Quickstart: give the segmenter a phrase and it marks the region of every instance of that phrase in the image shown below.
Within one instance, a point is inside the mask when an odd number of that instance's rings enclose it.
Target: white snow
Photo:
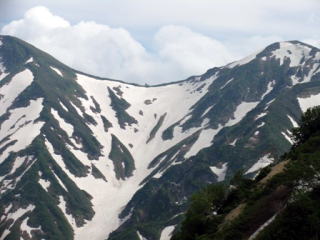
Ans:
[[[74,107],[77,112],[79,116],[83,117],[83,114],[81,110],[71,101],[69,103]]]
[[[2,240],[6,238],[6,236],[11,232],[7,229],[10,229],[14,224],[17,220],[27,213],[32,211],[36,208],[35,207],[34,205],[28,205],[27,208],[20,208],[18,209],[14,212],[9,212],[6,217],[6,221],[9,221],[7,220],[11,219],[13,220],[9,227],[7,227],[6,231],[4,231],[0,237],[0,240]]]
[[[223,128],[221,125],[216,129],[205,129],[201,130],[200,134],[197,140],[196,141],[185,155],[185,158],[191,158],[189,157],[194,156],[202,149],[211,146],[213,140],[215,135]]]
[[[48,187],[49,188],[51,184],[50,181],[46,180],[42,178],[39,178],[39,183],[44,189],[44,190],[48,191]]]
[[[4,114],[11,105],[18,95],[24,90],[31,84],[33,80],[33,76],[31,71],[27,69],[15,75],[8,84],[5,85],[0,88],[0,116]]]
[[[67,112],[69,111],[65,105],[60,101],[59,102],[63,109]]]
[[[261,96],[261,100],[263,100],[265,96],[266,96],[272,91],[275,84],[275,81],[274,80],[268,83],[266,92]]]
[[[208,107],[203,113],[201,116],[202,117],[206,115],[215,105],[211,105],[213,106]],[[184,123],[180,123],[181,125]]]
[[[292,86],[294,86],[294,85],[302,83],[301,81],[301,77],[296,77],[298,76],[294,75],[289,78],[291,78]]]
[[[0,194],[2,194],[8,190],[10,189],[14,189],[15,187],[20,181],[24,175],[32,166],[36,161],[35,160],[32,156],[31,158],[28,158],[27,166],[24,170],[20,175],[21,176],[15,177],[17,178],[13,178],[5,179],[7,178],[5,177],[9,175],[5,175],[4,177],[1,177],[0,182],[1,180],[1,185]]]
[[[292,145],[293,143],[292,139],[286,134],[288,133],[282,132],[281,133],[290,144]]]
[[[238,138],[234,139],[231,143],[228,143],[230,144],[228,145],[235,146],[238,140]]]
[[[161,233],[160,240],[170,240],[170,239],[175,228],[175,225],[171,226],[168,226],[163,229]]]
[[[76,228],[76,222],[72,215],[67,213],[66,203],[63,197],[64,196],[59,196],[59,205],[58,205],[62,212],[63,212],[69,223],[73,228]]]
[[[265,122],[261,122],[257,127],[258,128],[260,128],[265,125]]]
[[[73,125],[70,124],[65,121],[59,114],[55,109],[51,109],[51,113],[52,113],[54,117],[59,123],[60,128],[66,132],[69,137],[71,137],[73,135],[74,129]]]
[[[266,105],[264,109],[265,112],[269,107],[275,100],[276,99],[273,99],[269,101]]]
[[[250,173],[255,172],[271,164],[274,160],[274,158],[272,158],[270,154],[265,154],[267,155],[262,156],[251,168],[247,170],[245,174],[249,174]]]
[[[59,75],[62,77],[63,77],[63,76],[62,72],[58,69],[54,67],[51,66],[49,67]]]
[[[22,166],[22,165],[26,160],[27,162],[29,157],[28,156],[20,157],[19,156],[15,158],[14,161],[12,168],[9,174],[7,175],[10,175],[14,173],[18,168]]]
[[[97,139],[103,146],[101,150],[102,156],[94,164],[101,172],[107,178],[108,182],[95,178],[91,175],[81,178],[77,178],[67,170],[66,172],[71,179],[82,189],[88,193],[93,197],[92,202],[95,213],[96,213],[91,221],[86,223],[83,227],[75,228],[75,239],[85,239],[92,238],[98,240],[107,237],[109,233],[117,228],[121,222],[118,216],[120,212],[134,194],[141,186],[139,185],[142,180],[151,173],[152,169],[148,169],[149,163],[158,155],[198,131],[203,125],[183,132],[181,126],[174,127],[174,138],[164,141],[161,136],[163,131],[176,122],[186,118],[190,113],[189,107],[195,104],[201,97],[205,95],[209,86],[216,78],[215,76],[203,81],[194,81],[187,84],[170,84],[165,86],[148,88],[121,83],[113,81],[103,81],[82,75],[78,73],[77,78],[78,83],[83,87],[89,100],[80,98],[82,106],[87,114],[93,117],[98,125],[88,125]],[[134,159],[136,169],[131,177],[124,180],[120,180],[115,177],[113,162],[108,158],[111,148],[111,134],[114,134],[126,147],[130,152]],[[131,126],[126,125],[124,129],[120,128],[116,114],[110,105],[111,101],[108,95],[108,87],[111,89],[118,87],[123,93],[121,97],[132,105],[126,110],[128,114],[135,118],[138,123]],[[152,129],[159,119],[155,119],[154,115],[161,116],[168,113],[153,140],[148,144],[148,148],[140,148],[147,140]],[[90,167],[92,162],[85,153],[68,145],[71,152],[85,165]],[[60,155],[55,154],[50,142],[46,141],[47,148],[52,156],[60,166],[65,169],[65,165]],[[103,123],[101,119],[101,115],[105,116],[109,121],[113,123],[113,128],[109,129],[108,134],[104,130]],[[92,112],[91,107],[95,107],[90,96],[93,96],[99,104],[101,109],[101,113]],[[205,137],[209,143],[213,136],[209,140],[209,130],[205,130],[198,141]],[[153,104],[146,105],[144,101],[149,99]],[[76,109],[81,117],[82,115],[80,110],[70,102]],[[196,91],[203,83],[204,85],[201,91]],[[198,151],[201,147],[196,145],[194,151]],[[139,115],[140,109],[145,114]],[[208,123],[204,119],[203,124]],[[133,143],[133,147],[128,146]],[[175,98],[171,98],[174,94]],[[104,228],[100,227],[103,224]]]
[[[231,78],[231,79],[227,81],[224,85],[220,87],[220,90],[224,89],[232,80],[233,82],[233,78]]]
[[[60,176],[57,176],[55,172],[53,172],[55,171],[51,169],[51,170],[53,174],[57,180],[59,184],[64,190],[68,192],[67,188],[66,187],[62,181],[59,177]]]
[[[210,167],[211,171],[218,177],[217,181],[219,182],[224,181],[228,166],[228,163],[223,163],[221,167],[218,167],[214,166]]]
[[[318,63],[314,63],[312,67],[309,71],[307,75],[300,76],[293,75],[291,76],[292,86],[299,84],[310,82],[312,78],[315,74],[319,72],[319,68],[320,64]]]
[[[263,112],[261,113],[255,117],[255,121],[256,120],[263,117],[267,115],[267,112]]]
[[[249,238],[248,240],[253,240],[257,237],[259,233],[269,225],[270,225],[277,215],[276,213],[274,216],[273,216],[256,230]]]
[[[291,122],[293,127],[295,128],[299,127],[299,124],[289,115],[287,115],[287,116]]]
[[[20,228],[21,232],[26,232],[31,239],[32,236],[31,231],[34,230],[41,230],[41,227],[35,228],[30,227],[27,223],[29,219],[29,217],[28,217],[26,218],[25,218],[21,224]]]
[[[2,62],[2,58],[0,56],[0,81],[8,75],[10,74],[6,72],[6,68],[4,67]],[[0,42],[0,47],[1,45],[1,40]]]
[[[25,63],[25,64],[30,63],[32,63],[34,61],[33,57],[29,58]]]
[[[231,126],[239,122],[245,117],[247,113],[254,109],[258,104],[260,102],[242,102],[242,103],[238,105],[234,113],[234,118],[229,119],[229,121],[224,125],[227,126]]]
[[[6,73],[1,70],[1,65],[0,63],[0,71],[1,71],[0,76],[0,83],[2,79],[3,79],[8,75],[10,74],[8,73]]]
[[[320,105],[320,92],[319,94],[311,95],[310,96],[305,98],[299,97],[297,98],[302,112],[304,112],[309,108]]]
[[[147,240],[147,238],[143,237],[141,233],[138,231],[137,230],[137,234],[140,240]]]
[[[34,138],[40,134],[40,130],[44,123],[39,121],[38,122],[34,122],[40,115],[40,113],[43,107],[42,105],[43,99],[39,97],[38,99],[30,101],[30,105],[26,107],[18,108],[10,110],[10,114],[9,118],[2,125],[0,131],[1,140],[6,137],[10,137],[8,141],[17,140],[17,142],[10,146],[4,151],[0,157],[0,163],[6,159],[9,155],[11,151],[17,152],[27,147],[32,142]],[[0,144],[0,147],[4,145],[7,141],[3,142],[5,143]]]
[[[301,61],[304,57],[309,55],[311,48],[304,46],[306,45],[297,44],[293,44],[289,42],[281,42],[280,44],[280,48],[275,50],[272,52],[272,56],[280,60],[280,65],[282,65],[283,64],[285,59],[290,59],[290,67],[294,67],[299,66]]]

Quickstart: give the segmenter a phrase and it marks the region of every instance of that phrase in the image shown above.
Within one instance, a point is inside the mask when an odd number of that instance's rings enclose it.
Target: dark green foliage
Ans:
[[[311,108],[306,111],[303,115],[301,119],[301,123],[299,127],[294,129],[293,130],[293,138],[297,146],[298,145],[302,143],[303,143],[312,136],[314,136],[319,135],[320,127],[320,108],[318,105],[317,107]]]
[[[188,240],[201,239],[202,236],[213,233],[217,230],[219,225],[223,219],[217,212],[218,212],[222,205],[225,199],[226,195],[226,188],[222,185],[210,185],[193,196],[191,202],[189,209],[185,216],[185,220],[182,222],[181,231],[175,234],[172,240]]]
[[[167,129],[162,132],[162,139],[165,140],[169,140],[173,138],[173,134],[174,128],[175,127],[179,125],[180,124],[176,123],[172,125],[167,128]]]
[[[320,194],[319,189],[315,189],[309,194],[305,194],[301,196],[295,201],[289,204],[283,212],[278,216],[274,222],[259,235],[260,236],[255,239],[260,240],[285,239],[296,240],[302,240],[319,239],[320,233]]]
[[[91,166],[92,170],[92,175],[96,178],[100,178],[107,182],[106,178],[105,177],[99,170],[96,166],[95,168],[95,165],[92,164]]]
[[[104,127],[105,132],[108,132],[108,129],[112,127],[113,126],[111,122],[107,120],[107,118],[102,115],[101,116],[101,117]]]
[[[154,137],[161,126],[165,118],[166,114],[166,113],[162,115],[159,119],[157,123],[151,131],[149,135],[149,137],[146,143],[149,143]]]
[[[91,98],[93,102],[95,107],[93,109],[91,106],[91,110],[96,113],[101,113],[101,109],[100,106],[93,96],[91,96]]]
[[[125,111],[130,105],[125,99],[117,97],[117,96],[108,86],[109,96],[111,100],[111,105],[116,114],[119,124],[121,128],[125,128],[127,122],[128,125],[135,124],[137,123],[136,119],[135,119],[131,116]]]
[[[223,200],[217,213],[223,216],[229,212],[241,203],[246,203],[245,207],[240,213],[238,217],[227,223],[218,222],[218,226],[211,224],[207,226],[203,224],[203,218],[196,218],[197,213],[201,213],[203,209],[208,209],[210,204],[201,199],[207,195],[202,192],[198,193],[198,204],[196,209],[192,203],[179,230],[174,236],[173,240],[197,239],[206,240],[221,239],[228,240],[247,239],[261,226],[275,216],[275,218],[255,239],[260,240],[283,239],[319,239],[320,233],[320,189],[319,179],[320,165],[320,125],[314,122],[320,118],[320,112],[318,107],[307,111],[302,118],[300,128],[295,129],[295,135],[297,142],[290,152],[286,156],[292,159],[287,166],[284,172],[274,176],[264,186],[258,182],[267,175],[270,171],[269,167],[262,170],[255,180],[244,179],[240,171],[230,182],[232,189]],[[186,226],[186,222],[190,219],[190,215],[193,216],[194,221],[189,221],[190,226]],[[202,233],[197,236],[192,235],[191,231],[197,231]]]
[[[135,168],[134,160],[132,156],[128,150],[121,142],[117,137],[112,134],[112,144],[111,151],[109,155],[109,158],[113,161],[114,167],[115,172],[118,179],[124,179],[128,177],[132,176],[132,173]]]

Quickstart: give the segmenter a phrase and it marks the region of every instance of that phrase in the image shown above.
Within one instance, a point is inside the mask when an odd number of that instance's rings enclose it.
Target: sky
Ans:
[[[244,57],[260,50],[274,42],[290,40],[299,40],[320,48],[320,0],[160,0],[5,0],[0,0],[0,34],[10,35],[18,37],[49,53],[64,63],[74,68],[94,75],[143,84],[157,84],[185,79],[193,75],[198,75],[213,67],[221,66]]]

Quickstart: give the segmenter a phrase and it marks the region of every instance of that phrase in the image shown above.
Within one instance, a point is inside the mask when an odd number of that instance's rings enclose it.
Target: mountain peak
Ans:
[[[236,66],[240,66],[249,63],[254,60],[265,61],[274,61],[272,60],[280,61],[280,66],[285,62],[289,62],[289,67],[296,67],[304,61],[309,60],[307,59],[313,58],[320,59],[320,50],[317,48],[305,43],[295,40],[291,40],[293,41],[289,41],[277,42],[273,43],[261,50],[257,51],[257,52],[246,57],[238,61],[233,62],[227,65],[228,68],[232,68]]]

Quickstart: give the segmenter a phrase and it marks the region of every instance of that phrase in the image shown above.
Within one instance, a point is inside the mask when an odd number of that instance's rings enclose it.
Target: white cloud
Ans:
[[[222,43],[198,33],[193,32],[188,28],[176,26],[169,26],[161,28],[155,36],[153,52],[149,52],[137,41],[133,38],[127,30],[120,28],[113,28],[90,21],[82,22],[72,25],[61,17],[53,15],[46,7],[35,7],[25,13],[24,18],[10,23],[3,27],[2,34],[14,35],[23,39],[46,51],[65,63],[79,70],[93,74],[132,82],[145,83],[143,82],[153,83],[173,81],[188,77],[190,75],[199,74],[216,65],[223,65],[232,59],[228,51]]]
[[[95,7],[88,8],[86,0],[71,0],[66,3],[73,7],[61,7],[61,2],[48,0],[31,0],[21,5],[25,7],[39,2],[48,6],[63,16],[68,16],[68,20],[64,17],[53,15],[47,7],[33,7],[27,11],[22,19],[10,22],[2,28],[1,33],[17,36],[31,43],[54,56],[61,61],[79,70],[96,75],[140,83],[159,83],[179,80],[205,72],[209,68],[222,65],[246,56],[276,41],[303,39],[312,44],[319,46],[320,35],[315,31],[320,25],[317,0],[272,0],[268,1],[252,0],[152,0],[127,0],[109,1],[91,0],[90,4]],[[12,0],[6,9],[17,7],[21,0]],[[95,19],[96,21],[86,21],[82,19]],[[295,31],[302,28],[304,31]],[[123,26],[124,28],[114,27]]]
[[[178,26],[165,26],[160,29],[155,36],[155,40],[159,55],[163,62],[168,62],[173,63],[173,67],[179,67],[180,72],[187,72],[190,74],[199,74],[210,67],[217,66],[221,66],[233,60],[233,58],[227,49],[222,43],[218,41],[198,33],[192,32],[189,28]]]

